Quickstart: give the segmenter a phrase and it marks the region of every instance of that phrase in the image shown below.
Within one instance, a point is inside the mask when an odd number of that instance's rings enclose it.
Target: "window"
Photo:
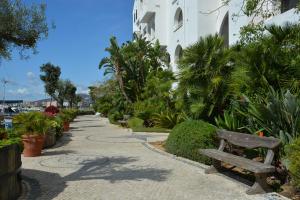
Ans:
[[[175,62],[177,63],[182,56],[183,54],[183,50],[181,46],[182,45],[178,45],[176,48],[175,53]]]
[[[223,37],[224,41],[224,45],[228,47],[229,45],[229,16],[228,11],[224,18],[222,22],[221,29],[220,27],[219,35]]]
[[[137,11],[137,9],[135,12],[135,19],[137,19],[137,14],[138,16]]]
[[[150,38],[151,36],[150,40],[153,40],[155,37],[155,18],[154,16],[148,25],[149,26],[151,30],[150,33]]]
[[[137,18],[137,10],[135,10],[134,15],[134,22],[136,22]]]
[[[282,13],[287,11],[293,8],[296,8],[299,2],[299,0],[281,0],[281,11]]]
[[[175,30],[179,29],[183,24],[183,13],[181,8],[178,8],[176,11],[174,18],[174,26]]]

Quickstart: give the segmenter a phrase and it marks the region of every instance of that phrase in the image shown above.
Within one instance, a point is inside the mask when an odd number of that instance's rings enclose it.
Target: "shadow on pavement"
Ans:
[[[64,133],[63,136],[58,139],[56,145],[55,145],[52,147],[48,149],[54,149],[64,146],[68,144],[72,141],[72,137],[75,137],[71,134],[73,133],[66,132],[68,133]]]
[[[42,153],[43,156],[47,156],[62,155],[72,154],[76,153],[76,151],[68,150],[58,150],[54,151],[46,151]]]
[[[82,166],[82,167],[73,173],[67,176],[62,177],[58,174],[38,170],[24,169],[21,171],[24,176],[24,180],[30,185],[29,195],[28,193],[28,199],[33,200],[50,200],[54,198],[64,191],[67,185],[67,182],[75,181],[92,180],[105,180],[114,183],[120,181],[124,181],[131,180],[135,181],[150,180],[159,182],[166,181],[172,170],[161,169],[152,167],[147,167],[131,165],[126,165],[138,161],[138,158],[128,157],[103,157],[105,158],[89,159],[85,160],[78,164]]]
[[[144,167],[132,165],[130,166],[122,166],[137,161],[138,159],[130,157],[110,157],[108,158],[100,158],[93,160],[86,160],[81,163],[82,167],[77,171],[63,178],[67,181],[90,180],[98,179],[110,181],[112,183],[119,181],[132,180],[139,181],[144,180],[161,181],[166,181],[168,176],[171,172],[171,170],[162,169],[150,167]]]
[[[28,200],[51,200],[58,196],[61,192],[63,192],[66,187],[66,184],[64,180],[59,174],[46,172],[44,171],[28,169],[22,169],[23,179],[27,184],[29,187],[29,192],[26,196]]]
[[[102,125],[83,125],[85,126],[80,126],[80,128],[100,128],[105,126]],[[76,129],[75,126],[74,128]],[[78,126],[77,128],[79,128]],[[72,128],[71,129],[72,131]]]

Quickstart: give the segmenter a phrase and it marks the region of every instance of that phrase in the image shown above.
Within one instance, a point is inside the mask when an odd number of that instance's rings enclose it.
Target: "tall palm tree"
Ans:
[[[121,92],[126,100],[127,101],[131,103],[132,102],[125,90],[124,82],[123,77],[123,73],[125,65],[122,52],[120,47],[119,46],[115,37],[112,37],[110,40],[110,47],[109,47],[105,49],[110,55],[110,57],[106,57],[102,59],[99,65],[99,69],[105,68],[104,76],[105,75],[109,73],[113,73],[115,75],[119,85],[120,89]]]

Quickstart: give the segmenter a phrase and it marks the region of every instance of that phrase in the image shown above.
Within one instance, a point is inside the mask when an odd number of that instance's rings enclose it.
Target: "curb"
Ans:
[[[209,166],[193,161],[188,159],[171,154],[156,148],[152,145],[148,143],[142,143],[142,145],[146,147],[148,149],[152,151],[168,157],[182,162],[186,164],[194,166],[203,170],[207,169],[208,167],[209,169]]]

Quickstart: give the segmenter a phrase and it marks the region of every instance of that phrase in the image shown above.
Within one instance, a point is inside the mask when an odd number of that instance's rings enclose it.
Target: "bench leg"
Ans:
[[[207,174],[218,173],[221,169],[221,161],[213,160],[213,162],[211,166],[209,167],[211,168],[206,169],[205,172]]]
[[[267,174],[255,174],[256,181],[252,187],[246,191],[246,194],[251,195],[257,194],[261,194],[265,193],[270,192],[272,191],[270,187],[268,185],[266,181],[267,177]]]

